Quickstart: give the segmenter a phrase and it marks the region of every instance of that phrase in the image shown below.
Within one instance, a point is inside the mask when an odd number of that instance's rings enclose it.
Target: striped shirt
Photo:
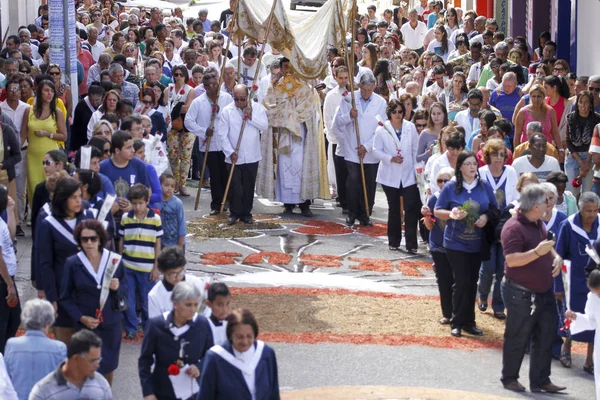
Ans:
[[[123,262],[125,267],[142,272],[150,272],[153,268],[156,255],[155,250],[156,240],[163,236],[163,232],[161,220],[159,215],[149,208],[146,216],[141,220],[136,218],[133,210],[130,211],[122,218],[118,234],[123,238]]]

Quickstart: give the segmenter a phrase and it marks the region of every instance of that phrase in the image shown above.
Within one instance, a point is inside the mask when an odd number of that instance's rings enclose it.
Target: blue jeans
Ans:
[[[504,304],[501,293],[501,282],[504,275],[504,265],[505,259],[503,254],[503,250],[500,243],[498,242],[492,244],[490,251],[491,251],[491,255],[489,261],[483,261],[479,274],[478,295],[481,301],[487,303],[488,297],[495,276],[495,280],[493,289],[492,308],[494,312],[504,312]]]
[[[576,196],[580,193],[586,192],[592,190],[593,172],[592,168],[589,170],[585,178],[582,179],[582,186],[579,188],[573,188],[571,183],[573,179],[580,175],[580,168],[579,164],[575,158],[569,153],[566,159],[565,166],[565,172],[568,176],[567,189]],[[579,152],[578,155],[583,161],[587,161],[588,153],[586,152]]]
[[[142,326],[144,330],[148,319],[148,295],[153,286],[153,282],[150,281],[150,272],[144,272],[136,271],[126,267],[125,270],[125,274],[128,292],[127,293],[128,307],[124,314],[124,325],[127,333],[137,333],[138,329],[138,322],[136,308],[137,302],[139,299],[142,318]],[[136,290],[140,294],[136,297]]]

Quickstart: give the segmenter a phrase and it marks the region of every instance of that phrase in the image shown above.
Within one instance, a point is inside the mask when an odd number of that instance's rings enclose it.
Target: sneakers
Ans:
[[[21,237],[25,236],[25,233],[22,228],[21,225],[17,225],[16,230],[16,236],[21,236]]]

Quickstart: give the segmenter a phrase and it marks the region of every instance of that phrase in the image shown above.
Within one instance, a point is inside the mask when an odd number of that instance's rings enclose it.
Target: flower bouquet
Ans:
[[[474,232],[474,228],[475,222],[479,219],[479,215],[480,205],[476,202],[470,199],[463,204],[459,207],[455,207],[451,210],[450,217],[455,220],[459,220],[464,223],[467,227],[466,232]]]
[[[416,179],[422,204],[427,204],[428,193],[428,189],[430,184],[429,176],[425,173],[424,162],[417,162],[415,169],[416,175]]]

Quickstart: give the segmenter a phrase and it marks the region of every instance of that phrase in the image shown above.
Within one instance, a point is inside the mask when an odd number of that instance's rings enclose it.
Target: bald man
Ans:
[[[234,225],[238,219],[247,224],[253,224],[252,211],[254,192],[259,162],[262,158],[260,148],[260,132],[268,130],[268,119],[264,107],[258,103],[252,103],[249,98],[247,85],[239,84],[233,87],[233,102],[222,109],[217,131],[229,172],[235,163],[234,172],[231,181],[229,192],[230,214],[228,218],[228,225]],[[244,120],[246,121],[239,149],[236,149]]]

